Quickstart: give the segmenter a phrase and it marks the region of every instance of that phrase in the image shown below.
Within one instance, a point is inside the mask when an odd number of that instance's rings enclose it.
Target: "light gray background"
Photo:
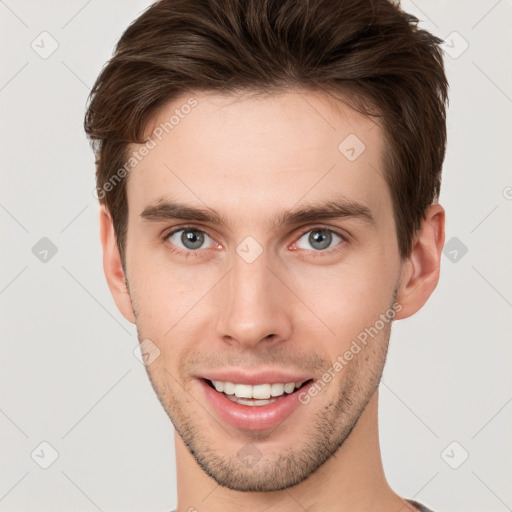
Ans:
[[[0,135],[1,163],[0,214],[0,296],[1,318],[0,416],[1,440],[0,511],[169,511],[176,503],[173,427],[151,389],[144,367],[132,353],[137,344],[136,331],[117,311],[103,276],[98,228],[98,205],[93,196],[95,162],[82,128],[87,93],[124,29],[151,2],[139,0],[46,1],[0,0]],[[440,284],[427,305],[415,317],[394,323],[391,348],[381,387],[380,429],[384,464],[389,483],[402,495],[425,502],[439,512],[499,512],[512,509],[511,373],[512,251],[511,223],[512,195],[511,151],[512,69],[509,50],[512,46],[512,0],[404,1],[403,8],[419,17],[422,26],[446,40],[446,65],[450,85],[449,132],[441,199],[447,213],[447,240],[457,238],[443,256]],[[42,237],[48,237],[59,251],[45,263],[39,260],[31,250]],[[208,511],[208,499],[200,496],[196,509]],[[59,46],[47,59],[39,55],[50,50],[53,38]],[[39,467],[52,461],[52,448],[59,454],[47,470]]]

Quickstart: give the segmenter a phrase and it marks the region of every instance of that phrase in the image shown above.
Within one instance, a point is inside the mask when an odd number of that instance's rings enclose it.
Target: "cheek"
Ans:
[[[348,343],[368,326],[373,325],[381,313],[385,313],[390,306],[392,300],[394,283],[392,273],[375,257],[373,261],[360,260],[351,263],[347,262],[331,268],[311,266],[307,269],[303,268],[301,272],[296,272],[297,277],[295,281],[297,294],[301,299],[330,329],[337,347],[341,344]]]
[[[165,340],[165,337],[170,337],[175,326],[180,326],[186,322],[190,313],[200,304],[199,300],[212,286],[207,287],[210,279],[206,277],[204,272],[198,271],[198,267],[177,265],[172,265],[167,261],[156,261],[141,252],[132,254],[132,265],[129,284],[131,296],[137,312],[137,322],[147,335],[147,337]]]

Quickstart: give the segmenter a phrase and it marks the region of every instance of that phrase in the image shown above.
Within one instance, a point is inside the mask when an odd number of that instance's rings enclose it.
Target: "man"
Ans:
[[[179,511],[399,511],[430,510],[423,505],[401,497],[388,486],[381,463],[377,422],[378,386],[386,357],[392,322],[415,314],[425,303],[437,286],[444,235],[445,212],[437,202],[446,141],[445,108],[448,90],[439,39],[416,26],[418,20],[387,0],[163,0],[152,5],[125,32],[93,88],[84,126],[97,154],[97,187],[105,274],[115,302],[125,318],[136,325],[151,384],[175,428]]]

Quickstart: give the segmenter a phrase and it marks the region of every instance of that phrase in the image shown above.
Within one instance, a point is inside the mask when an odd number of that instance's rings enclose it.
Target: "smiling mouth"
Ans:
[[[231,382],[215,381],[207,379],[202,379],[210,388],[223,395],[231,401],[242,405],[253,406],[264,406],[275,402],[298,391],[314,380],[312,378],[302,382],[278,383],[270,383],[254,385],[240,384],[236,384]]]

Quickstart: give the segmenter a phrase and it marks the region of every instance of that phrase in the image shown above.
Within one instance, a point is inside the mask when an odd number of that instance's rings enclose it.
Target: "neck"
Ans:
[[[175,438],[178,496],[178,505],[177,512],[201,511],[216,512],[229,512],[243,510],[250,512],[258,512],[270,509],[274,512],[295,512],[298,508],[313,512],[331,510],[338,512],[403,511],[415,510],[391,490],[385,478],[381,459],[378,432],[378,391],[376,390],[351,433],[340,448],[320,467],[304,481],[287,489],[271,492],[246,492],[234,491],[220,486],[200,468],[179,435],[175,431]]]

